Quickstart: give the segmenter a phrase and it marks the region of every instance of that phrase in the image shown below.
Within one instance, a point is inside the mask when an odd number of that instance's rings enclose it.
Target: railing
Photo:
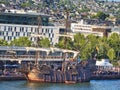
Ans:
[[[120,67],[116,66],[118,67],[112,66],[114,67],[105,66],[107,67],[103,66],[96,66],[97,71],[98,70],[109,71],[115,71],[120,72]]]
[[[35,60],[36,56],[37,55],[14,55],[16,56],[10,55],[0,55],[0,60],[4,60],[15,59],[28,60]],[[48,60],[46,61],[53,60],[54,61],[56,60],[60,61],[58,60],[63,60],[63,57],[61,56],[39,56],[38,60]],[[68,57],[67,60],[69,59]]]

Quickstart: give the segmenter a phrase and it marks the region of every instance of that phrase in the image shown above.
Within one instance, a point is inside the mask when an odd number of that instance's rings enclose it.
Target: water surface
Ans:
[[[25,81],[0,81],[0,90],[120,90],[120,80],[94,80],[88,83],[82,83],[72,84],[56,83],[33,83]]]

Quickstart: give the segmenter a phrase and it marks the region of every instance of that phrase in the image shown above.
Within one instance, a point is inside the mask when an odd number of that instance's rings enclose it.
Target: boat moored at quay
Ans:
[[[68,83],[85,82],[89,82],[91,77],[91,71],[95,65],[95,61],[94,60],[82,61],[78,62],[76,58],[79,52],[76,51],[63,49],[55,48],[48,49],[48,48],[45,49],[41,48],[37,48],[19,47],[12,47],[12,50],[16,52],[15,55],[10,55],[7,53],[5,52],[11,51],[11,47],[1,47],[2,52],[0,56],[1,62],[6,62],[3,60],[11,60],[13,62],[11,58],[16,58],[17,61],[20,65],[21,63],[21,68],[23,68],[22,65],[26,65],[26,67],[28,71],[25,72],[25,74],[27,78],[27,80],[37,82],[57,82]],[[37,62],[36,59],[36,51],[39,51],[40,54],[37,57]],[[65,57],[64,59],[63,55],[65,52],[67,55],[66,59]],[[25,69],[25,66],[24,67]]]
[[[0,80],[25,80],[37,82],[52,82],[71,83],[84,82],[88,82],[91,80],[97,80],[116,79],[120,79],[120,68],[118,67],[112,67],[107,69],[107,68],[100,66],[102,67],[95,66],[96,60],[91,60],[79,61],[76,57],[79,52],[75,51],[62,49],[54,48],[49,49],[47,48],[45,49],[41,48],[37,49],[32,47],[16,47],[0,46],[0,68],[2,71],[9,69],[8,72],[10,72],[16,69],[17,71],[17,72],[1,74],[0,76]],[[35,62],[36,64],[36,50],[37,50],[40,52],[38,56],[38,61],[36,66]],[[63,56],[63,53],[66,53],[67,51],[67,56],[64,60]],[[14,55],[10,53],[14,51]],[[20,74],[17,73],[19,72]]]

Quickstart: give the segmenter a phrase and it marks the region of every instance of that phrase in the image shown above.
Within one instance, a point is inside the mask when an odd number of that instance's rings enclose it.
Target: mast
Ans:
[[[68,19],[69,13],[67,7],[65,5],[65,12],[66,16],[65,21],[65,30],[64,35],[67,35],[68,25]],[[64,71],[65,73],[66,69],[66,65],[65,61],[67,54],[68,53],[64,52],[63,59],[62,71]],[[67,36],[64,36],[64,46],[65,44],[64,48],[67,49]]]
[[[65,7],[66,18],[65,21],[65,34],[64,32],[65,36],[67,34],[68,26],[68,19],[69,13],[67,7]],[[64,44],[65,46],[64,47],[66,50],[67,46],[66,43],[67,45],[66,40],[67,42],[67,37],[64,37]]]
[[[37,35],[35,36],[36,38],[36,47],[37,49],[39,47],[39,43],[40,35],[39,37],[40,33],[40,29],[42,28],[41,25],[41,17],[39,15],[37,19],[38,21],[38,22]],[[39,51],[36,49],[36,53],[35,66],[39,67],[38,66],[38,61],[39,55]]]

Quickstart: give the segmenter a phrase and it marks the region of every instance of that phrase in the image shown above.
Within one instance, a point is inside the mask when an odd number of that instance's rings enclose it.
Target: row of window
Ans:
[[[0,31],[0,36],[30,36],[31,33],[26,33],[14,32],[6,32]]]
[[[30,27],[32,28],[28,27],[18,27],[6,26],[2,27],[1,25],[0,30],[4,29],[4,31],[9,31],[13,32],[11,31],[18,32],[38,32],[38,31],[38,28],[36,28]],[[41,29],[43,30],[39,30],[40,31],[43,33],[53,33],[53,28],[48,28],[50,29],[46,28],[42,29],[44,28]]]
[[[29,33],[25,33],[15,32],[6,32],[0,31],[0,36],[28,36],[28,37],[32,34],[28,32]],[[48,33],[42,33],[42,35],[43,35],[54,38],[54,34],[52,33],[46,34]]]
[[[11,41],[17,38],[18,37],[8,36],[4,36],[3,39],[7,41]],[[30,38],[31,41],[35,41],[35,38]]]
[[[7,36],[4,36],[4,40],[9,41],[16,39],[16,37],[9,36],[5,37]]]

